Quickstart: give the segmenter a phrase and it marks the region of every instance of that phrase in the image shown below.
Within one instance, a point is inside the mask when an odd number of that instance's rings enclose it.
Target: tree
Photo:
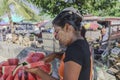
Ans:
[[[80,10],[81,13],[85,12],[84,11],[83,9],[82,11],[82,6],[84,6],[83,3],[85,3],[90,0],[80,0],[82,1],[78,0],[74,0],[76,1],[74,3],[68,2],[63,1],[65,0],[26,0],[30,2],[31,2],[37,6],[37,7],[42,8],[42,13],[44,13],[42,14],[47,13],[53,16],[57,14],[66,7],[68,7],[72,6]]]
[[[111,10],[110,9],[115,7],[116,5],[116,3],[120,3],[119,0],[26,0],[30,2],[31,2],[37,6],[37,7],[42,8],[42,12],[43,14],[47,13],[53,16],[57,14],[63,9],[66,7],[68,7],[72,6],[78,9],[80,9],[78,10],[82,13],[80,14],[90,14],[102,16],[117,16],[115,15],[116,13],[116,11],[114,14],[110,14],[111,12]],[[120,13],[118,13],[116,14],[120,14]],[[67,1],[69,2],[64,2]]]
[[[111,13],[111,9],[114,9],[117,3],[119,3],[118,0],[91,0],[88,5],[89,10],[89,14],[90,12],[94,15],[101,16],[115,16],[115,14],[109,14]]]
[[[20,1],[16,0],[0,0],[0,16],[2,16],[6,14],[8,15],[10,26],[12,29],[12,33],[14,33],[14,28],[12,18],[11,6],[14,6],[14,11],[19,15],[23,17],[25,18],[23,19],[30,19],[28,20],[33,19],[38,19],[38,17],[31,8],[26,5],[21,1],[19,0]]]

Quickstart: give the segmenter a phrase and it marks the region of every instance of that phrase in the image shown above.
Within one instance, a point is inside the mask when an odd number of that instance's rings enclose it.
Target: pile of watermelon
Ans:
[[[6,61],[4,61],[0,63],[0,80],[41,80],[41,78],[36,75],[25,71],[26,68],[30,68],[39,67],[44,71],[49,74],[51,73],[51,70],[52,68],[50,63],[45,63],[41,60],[45,57],[45,53],[44,52],[34,53],[36,52],[31,52],[27,55],[28,56],[24,58],[24,61],[23,59],[21,63],[21,60],[16,59],[18,58],[9,59]]]

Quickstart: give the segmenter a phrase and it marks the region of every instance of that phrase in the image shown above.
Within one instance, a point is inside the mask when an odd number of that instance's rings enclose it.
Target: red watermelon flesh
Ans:
[[[30,57],[34,55],[34,52],[30,52],[27,56],[28,57]]]
[[[9,75],[3,74],[0,78],[0,80],[6,80],[6,79],[8,76]]]
[[[0,72],[0,77],[2,77],[2,72]]]
[[[25,80],[25,75],[23,70],[22,72],[22,76],[21,80]]]
[[[0,73],[2,70],[2,66],[0,64]]]
[[[9,66],[9,62],[8,61],[4,61],[0,63],[0,66]]]
[[[17,66],[2,66],[2,75],[3,73],[2,78],[3,79],[5,80],[8,76],[10,74],[12,74],[12,72],[15,68]]]
[[[21,80],[20,76],[19,78],[19,73],[15,75],[13,80]],[[22,77],[22,76],[21,75],[21,77]]]
[[[17,66],[2,66],[2,73],[5,74],[11,74],[12,72],[16,67]]]
[[[46,56],[44,52],[38,52],[40,53],[37,52],[33,55],[40,58],[41,61],[45,56]]]
[[[44,64],[46,65],[41,65],[40,68],[46,72],[50,74],[51,72],[51,68],[52,70],[51,64]]]
[[[23,71],[25,67],[21,65],[17,66],[12,72],[12,75],[15,76],[17,74],[19,74],[19,77],[22,73],[22,69]]]
[[[23,70],[26,68],[31,68],[38,67],[42,65],[45,65],[43,61],[39,61],[39,62],[30,63],[27,65],[23,66],[21,65],[15,69],[14,68],[13,75],[13,76],[17,74],[20,69]]]
[[[9,60],[8,58],[9,65],[18,65],[19,59],[15,58],[10,58]]]
[[[27,80],[29,79],[25,79],[25,77],[24,70],[19,70],[18,73],[17,72],[14,78],[14,80]]]
[[[14,78],[15,77],[11,74],[10,73],[6,79],[7,80],[13,80]]]
[[[22,80],[23,77],[22,77],[24,73],[25,72],[21,69],[19,69],[18,73],[16,73],[14,80]]]
[[[31,52],[33,53],[29,53],[29,54],[26,58],[25,60],[29,63],[31,63],[36,62],[41,60],[45,57],[45,53],[43,52],[35,53]]]
[[[35,80],[35,77],[30,73],[28,73],[28,80]]]
[[[42,80],[39,76],[35,76],[37,77],[37,80]]]
[[[0,73],[2,73],[2,68],[1,66]]]

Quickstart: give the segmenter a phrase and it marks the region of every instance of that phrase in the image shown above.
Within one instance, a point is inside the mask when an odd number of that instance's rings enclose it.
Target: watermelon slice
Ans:
[[[16,67],[17,66],[2,66],[2,73],[5,74],[11,74],[12,72]]]
[[[42,80],[39,76],[35,76],[37,77],[37,80]]]
[[[14,80],[22,80],[23,70],[20,69],[15,75],[15,76]]]
[[[19,73],[16,73],[14,80],[28,80],[27,77],[28,77],[25,72],[25,71],[20,69],[18,72]]]
[[[25,67],[30,68],[38,67],[46,64],[42,61],[38,61],[40,62],[29,63],[28,65],[25,65]]]
[[[19,59],[15,58],[10,58],[12,59],[8,59],[9,65],[18,65]]]
[[[22,64],[18,66],[14,69],[12,74],[14,75],[12,76],[16,75],[16,72],[17,74],[20,69],[23,70],[26,68],[31,68],[38,67],[42,65],[45,65],[43,61],[38,61],[40,62],[28,63],[26,64],[28,65],[24,65],[21,63]]]
[[[9,62],[8,61],[4,61],[0,63],[0,66],[9,66]]]
[[[25,58],[25,62],[26,61],[29,63],[37,62],[41,60],[45,57],[45,53],[43,52],[41,52],[37,53],[39,52],[35,53],[31,52],[33,53],[29,53],[29,55]]]
[[[35,75],[33,75],[30,73],[28,73],[28,80],[36,80],[34,76]]]
[[[21,80],[18,75],[20,74],[16,74],[13,80]],[[21,75],[21,77],[22,77],[22,76]]]
[[[2,67],[0,70],[0,73],[2,73]]]
[[[46,56],[44,52],[37,52],[33,55],[40,58],[40,60],[41,60]]]
[[[24,68],[22,64],[20,65],[19,65],[13,70],[12,75],[15,76],[18,72],[20,76],[22,73],[21,69],[22,71]],[[20,72],[19,73],[19,71],[20,71]]]
[[[0,72],[0,78],[2,76],[2,72]]]
[[[0,80],[6,80],[6,79],[8,76],[9,75],[3,74],[0,78]]]
[[[1,78],[5,80],[8,76],[10,74],[12,74],[12,72],[15,68],[17,66],[2,66],[2,74],[3,74]],[[0,80],[1,80],[1,79],[0,78]]]
[[[7,80],[13,80],[14,78],[15,77],[11,74],[10,73],[6,79]]]
[[[22,76],[21,80],[27,80],[29,79],[25,79],[25,75],[23,69],[22,71]]]

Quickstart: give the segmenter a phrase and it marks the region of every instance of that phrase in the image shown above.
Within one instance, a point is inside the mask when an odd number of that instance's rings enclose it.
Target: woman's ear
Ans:
[[[72,25],[68,24],[70,23],[65,23],[64,29],[66,32],[74,30],[73,29]]]

